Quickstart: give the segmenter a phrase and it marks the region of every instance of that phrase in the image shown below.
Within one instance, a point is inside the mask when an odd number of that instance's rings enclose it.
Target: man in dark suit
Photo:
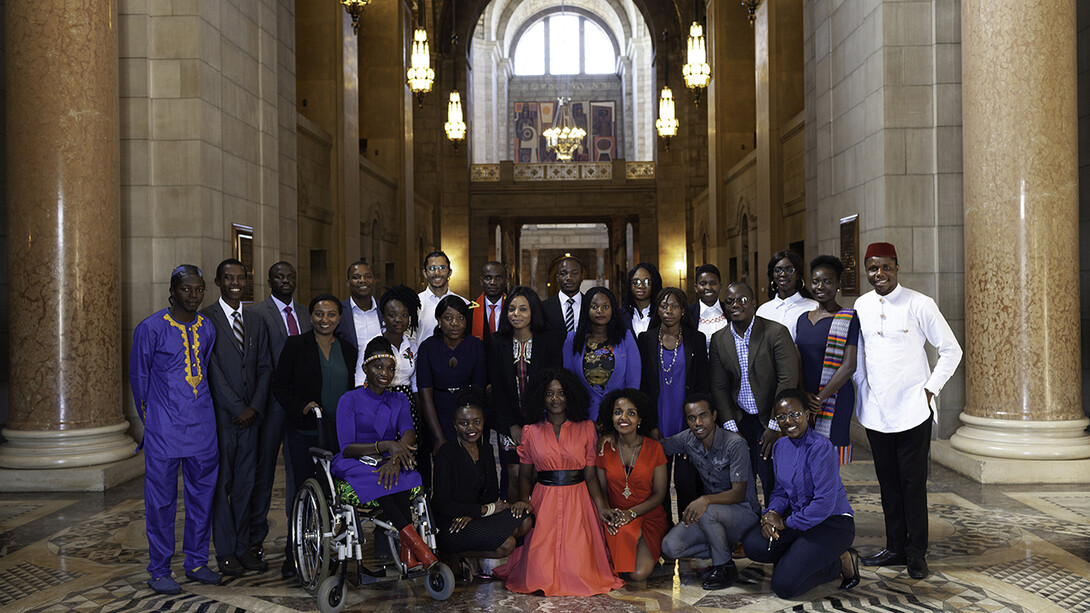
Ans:
[[[499,261],[489,261],[483,266],[480,280],[482,292],[471,311],[471,333],[487,344],[490,335],[498,331],[499,323],[503,315],[508,279],[506,269]]]
[[[349,366],[354,368],[354,382],[357,387],[364,384],[365,377],[362,371],[363,349],[370,340],[382,333],[382,322],[377,302],[374,296],[375,278],[372,266],[364,260],[360,260],[348,266],[346,283],[351,297],[342,302],[343,308],[342,317],[334,333],[338,337],[350,343],[358,351],[357,363]]]
[[[219,472],[213,500],[213,536],[220,573],[230,576],[240,576],[245,570],[264,571],[268,565],[249,550],[250,514],[259,438],[256,424],[265,411],[272,368],[264,326],[254,311],[242,309],[241,299],[247,283],[247,270],[238,259],[226,259],[217,266],[215,282],[221,293],[221,299],[201,312],[215,325],[216,333],[208,375],[216,418],[219,453]]]
[[[727,289],[724,301],[731,324],[713,335],[710,348],[709,364],[713,397],[725,420],[724,428],[739,432],[749,445],[751,462],[761,480],[766,505],[773,487],[772,445],[780,436],[773,414],[774,398],[782,390],[798,388],[799,360],[797,350],[786,327],[778,323],[755,317],[757,305],[753,290],[745,283],[732,283]]]
[[[272,365],[274,372],[287,337],[310,331],[312,327],[307,309],[292,299],[297,286],[296,270],[292,264],[282,261],[271,266],[268,273],[268,283],[271,293],[271,297],[251,308],[264,324]],[[260,424],[257,474],[252,502],[250,532],[250,551],[256,557],[263,560],[263,542],[269,532],[268,516],[277,461],[284,435],[285,414],[283,409],[270,394],[268,398],[266,413]],[[287,577],[294,576],[295,572],[293,565],[285,564],[281,572]],[[285,478],[291,483],[292,476],[288,473]],[[290,504],[286,511],[290,515]],[[286,462],[286,471],[290,470]]]
[[[572,256],[567,256],[558,263],[556,278],[559,293],[547,299],[544,303],[545,317],[548,330],[572,332],[578,326],[582,295],[580,288],[584,278],[585,269],[581,260]]]

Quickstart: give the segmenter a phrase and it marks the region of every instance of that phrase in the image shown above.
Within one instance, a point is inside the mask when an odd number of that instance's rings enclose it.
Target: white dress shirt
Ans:
[[[274,296],[271,296],[276,305],[281,318],[285,326],[285,329],[288,330],[290,335],[290,327],[287,321],[288,316],[284,310],[287,307],[292,307],[292,312],[291,317],[293,317],[297,327],[296,329],[301,331],[301,329],[298,311],[295,304],[288,304],[281,301]]]
[[[879,296],[874,290],[858,298],[854,305],[860,322],[859,361],[860,367],[855,378],[859,393],[858,421],[866,428],[885,433],[904,432],[933,417],[926,398],[925,389],[937,395],[954,372],[962,359],[962,350],[950,327],[931,298],[899,285],[886,296]],[[931,370],[925,348],[927,342],[937,349],[938,361]]]
[[[418,294],[421,303],[421,307],[419,313],[419,325],[414,339],[418,347],[425,340],[433,335],[438,322],[435,311],[440,301],[444,298],[452,295],[457,296],[469,305],[469,301],[456,294],[448,289],[446,293],[441,296],[436,296],[428,287]],[[470,326],[471,322],[467,321],[465,325]]]
[[[787,328],[794,342],[796,334],[796,326],[799,315],[803,313],[807,313],[818,307],[818,303],[814,300],[803,297],[801,293],[797,292],[785,299],[779,299],[778,294],[758,308],[756,315],[765,319],[778,322]]]
[[[651,317],[650,314],[650,305],[642,311],[638,307],[634,306],[631,322],[632,331],[634,337],[638,337],[640,333],[645,332],[649,327]]]
[[[356,335],[358,354],[354,377],[357,387],[363,385],[366,379],[362,367],[365,356],[365,349],[368,342],[383,332],[377,302],[372,295],[370,309],[366,311],[362,310],[353,299],[348,299],[351,306],[349,314],[352,318]]]
[[[568,296],[562,291],[558,293],[558,297],[560,305],[562,322],[566,318],[567,308],[567,302],[569,298],[574,298],[574,301],[572,305],[574,320],[574,325],[577,329],[580,321],[581,303],[583,296],[582,292],[578,292],[573,296]]]
[[[699,320],[697,323],[697,329],[705,335],[707,345],[706,349],[710,352],[710,347],[712,335],[725,327],[729,324],[729,320],[723,312],[719,300],[710,306],[700,303]]]
[[[418,391],[416,380],[416,369],[417,343],[408,335],[403,335],[401,346],[395,349],[397,360],[396,374],[391,382],[391,386],[409,385],[414,392]]]
[[[494,302],[490,302],[486,297],[484,300],[484,323],[489,329],[490,333],[494,333],[498,332],[499,323],[503,315],[503,298]],[[489,326],[489,318],[494,309],[495,313],[495,326],[493,327]]]

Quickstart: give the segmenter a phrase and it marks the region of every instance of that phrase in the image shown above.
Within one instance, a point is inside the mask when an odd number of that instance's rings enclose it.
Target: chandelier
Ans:
[[[666,151],[669,151],[670,138],[677,134],[679,123],[675,114],[675,106],[672,91],[668,85],[669,77],[669,48],[667,42],[667,33],[663,31],[662,48],[665,60],[665,84],[661,91],[659,102],[659,117],[656,121],[656,127],[658,135],[663,138]]]
[[[465,138],[466,132],[466,125],[463,119],[463,114],[459,90],[456,89],[450,93],[448,105],[447,121],[444,125],[444,129],[449,140],[451,140],[456,151],[459,142]]]
[[[340,0],[346,11],[352,17],[352,26],[354,34],[358,35],[359,22],[359,18],[362,13],[365,6],[370,4],[371,0]]]
[[[575,122],[571,112],[570,98],[558,98],[557,115],[552,126],[543,132],[548,150],[553,152],[558,160],[564,162],[571,161],[575,152],[582,148],[583,139],[586,135],[586,131],[578,126]]]
[[[682,69],[686,86],[693,91],[694,104],[698,104],[701,90],[707,87],[710,80],[711,69],[707,61],[706,43],[703,33],[703,28],[699,22],[694,20],[690,28],[687,50],[687,62]]]
[[[423,107],[425,94],[431,91],[435,73],[430,64],[430,52],[426,29],[422,26],[415,29],[411,58],[411,66],[407,73],[408,83],[412,92],[416,95],[419,108]]]

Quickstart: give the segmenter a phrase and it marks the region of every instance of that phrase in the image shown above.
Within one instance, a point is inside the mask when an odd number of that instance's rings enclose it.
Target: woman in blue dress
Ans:
[[[855,389],[851,379],[856,367],[858,341],[860,325],[854,310],[842,308],[836,301],[844,266],[837,257],[822,255],[811,261],[811,288],[818,307],[799,316],[796,325],[796,342],[801,358],[803,387],[809,398],[809,409],[814,430],[829,439],[836,446],[841,465],[849,463],[851,458],[850,426],[855,404]]]
[[[337,432],[340,451],[333,459],[332,468],[334,476],[347,481],[362,504],[373,500],[382,509],[388,522],[399,530],[400,558],[410,569],[420,566],[430,568],[438,560],[420,537],[411,520],[410,502],[413,489],[418,491],[423,481],[415,468],[416,439],[408,399],[402,394],[389,389],[396,373],[397,359],[388,340],[379,335],[367,343],[363,367],[366,384],[343,395],[337,406]],[[364,456],[380,461],[376,467],[364,461]]]
[[[641,360],[636,340],[618,307],[616,297],[608,288],[597,286],[587,291],[582,300],[579,323],[575,331],[568,333],[562,349],[563,366],[575,374],[587,391],[590,398],[589,412],[591,421],[596,421],[599,411],[599,405],[606,394],[617,389],[628,388],[639,389],[641,380]]]

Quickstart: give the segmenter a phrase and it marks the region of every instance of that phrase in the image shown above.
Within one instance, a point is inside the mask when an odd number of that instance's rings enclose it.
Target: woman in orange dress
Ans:
[[[536,524],[521,546],[512,553],[507,564],[495,569],[494,575],[506,581],[507,590],[523,593],[543,592],[545,596],[587,596],[605,593],[625,585],[614,573],[610,564],[602,521],[613,517],[602,496],[595,467],[597,438],[594,424],[588,417],[589,396],[575,375],[562,368],[549,368],[535,376],[527,393],[528,415],[540,415],[539,420],[524,427],[520,446],[519,501],[510,507],[517,518],[532,510]]]
[[[661,553],[661,542],[668,530],[667,515],[662,505],[668,485],[666,457],[660,443],[645,435],[656,428],[656,408],[648,396],[635,389],[620,389],[606,394],[601,406],[597,424],[606,439],[597,459],[599,481],[612,508],[612,519],[606,523],[608,545],[616,573],[626,573],[626,581],[644,581],[654,569]]]

